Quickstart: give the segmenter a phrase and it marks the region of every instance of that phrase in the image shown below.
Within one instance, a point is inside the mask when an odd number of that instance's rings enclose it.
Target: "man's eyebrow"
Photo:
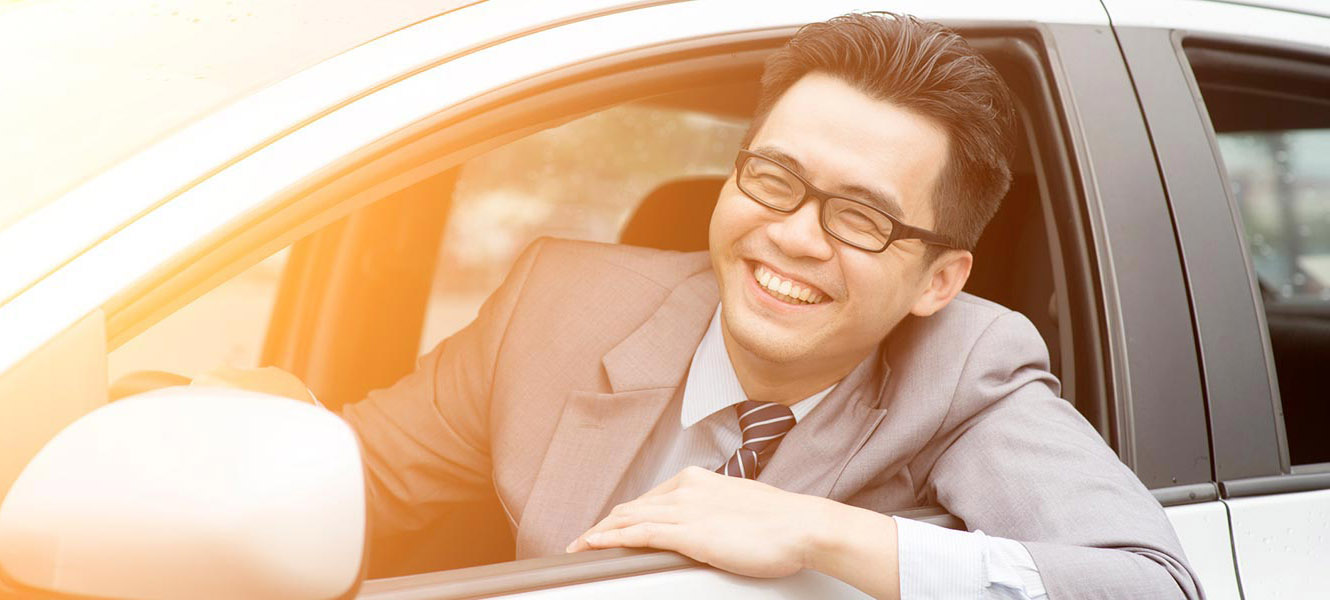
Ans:
[[[904,220],[905,214],[904,210],[891,194],[884,193],[856,184],[839,184],[837,195],[843,194],[854,199],[865,201],[883,210],[894,217]],[[767,146],[752,148],[751,151],[774,159],[789,167],[803,177],[807,177],[807,171],[797,159],[778,149]]]

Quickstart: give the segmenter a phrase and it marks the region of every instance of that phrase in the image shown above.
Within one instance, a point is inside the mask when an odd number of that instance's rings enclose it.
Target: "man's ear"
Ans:
[[[930,316],[947,305],[963,288],[969,276],[973,262],[973,255],[970,251],[953,249],[946,251],[927,267],[925,287],[911,308],[911,314],[922,317]]]

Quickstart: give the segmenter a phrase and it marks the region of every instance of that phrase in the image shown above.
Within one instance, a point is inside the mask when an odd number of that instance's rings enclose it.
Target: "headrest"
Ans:
[[[688,252],[708,249],[708,230],[710,218],[725,177],[711,176],[675,180],[659,186],[643,200],[621,234],[620,243],[631,245]]]

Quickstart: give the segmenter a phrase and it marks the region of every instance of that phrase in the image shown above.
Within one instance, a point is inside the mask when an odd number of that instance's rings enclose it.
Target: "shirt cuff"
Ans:
[[[1047,598],[1044,586],[1031,556],[1021,543],[1009,539],[990,537],[979,531],[970,532],[954,530],[894,516],[898,532],[898,553],[901,600],[912,600],[927,598],[956,598],[977,599],[1000,598],[1039,600]]]
[[[983,544],[980,536],[894,516],[897,525],[898,555],[901,600],[915,600],[925,598],[954,598],[979,599],[983,590],[985,574]]]

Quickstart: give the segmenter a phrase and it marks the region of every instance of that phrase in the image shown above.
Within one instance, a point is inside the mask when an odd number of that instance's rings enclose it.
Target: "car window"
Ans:
[[[1330,439],[1323,432],[1330,423],[1330,408],[1324,401],[1323,366],[1330,363],[1330,91],[1330,68],[1259,53],[1193,48],[1187,49],[1216,137],[1216,143],[1240,218],[1250,260],[1264,306],[1282,408],[1290,463],[1300,465],[1330,462]]]
[[[1269,131],[1237,131],[1217,134],[1217,139],[1227,170],[1231,188],[1241,212],[1252,261],[1267,302],[1277,303],[1295,300],[1330,303],[1330,129],[1280,129]]]
[[[546,236],[684,250],[705,250],[707,223],[720,186],[731,171],[757,98],[757,81],[686,90],[629,102],[581,116],[489,150],[457,166],[451,187],[431,200],[445,211],[417,353],[426,353],[474,319],[480,306],[507,275],[515,259],[535,238]],[[1049,344],[1055,372],[1070,371],[1074,338],[1066,334],[1081,315],[1065,305],[1059,311],[1055,289],[1065,284],[1065,275],[1053,267],[1051,254],[1058,246],[1050,237],[1048,215],[1059,213],[1075,195],[1048,192],[1065,184],[1039,165],[1033,147],[1037,139],[1021,139],[1012,187],[999,214],[986,231],[978,250],[984,256],[966,290],[1027,314]],[[377,542],[369,567],[370,577],[391,577],[501,561],[512,556],[512,540],[502,543],[511,520],[496,498],[450,507],[449,513],[416,532]],[[1034,91],[1021,89],[1034,128],[1047,127],[1052,111]],[[1108,422],[1095,413],[1088,393],[1085,406],[1077,405],[1104,431]],[[485,540],[481,543],[457,544],[458,539]]]
[[[727,176],[748,123],[748,117],[709,112],[687,106],[694,94],[686,94],[620,105],[529,136],[472,159],[461,167],[442,239],[419,348],[422,354],[472,320],[484,299],[498,286],[521,251],[537,237],[547,236],[615,243],[645,199],[663,186],[683,181],[719,180]]]
[[[254,265],[171,314],[110,352],[108,356],[108,380],[113,383],[129,373],[142,370],[165,371],[192,378],[221,366],[242,367],[259,367],[269,321],[289,252],[284,249]]]

